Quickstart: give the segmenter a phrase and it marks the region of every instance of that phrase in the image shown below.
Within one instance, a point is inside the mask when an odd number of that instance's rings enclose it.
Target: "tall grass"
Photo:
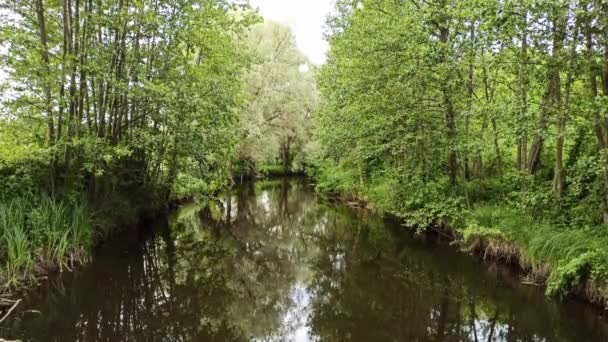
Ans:
[[[92,245],[94,229],[91,223],[91,215],[86,205],[76,202],[70,202],[45,195],[29,195],[0,202],[0,227],[2,246],[0,250],[0,260],[3,266],[0,271],[0,284],[6,288],[15,288],[33,276],[33,270],[48,272],[54,270],[62,270],[87,259]]]
[[[20,198],[7,203],[0,203],[0,239],[4,248],[0,250],[0,258],[3,262],[2,270],[0,273],[0,281],[8,287],[17,285],[21,279],[25,277],[31,270],[32,266],[31,245],[27,238],[25,228],[26,224],[26,220],[22,210],[22,202]]]
[[[463,232],[467,243],[476,243],[481,239],[488,245],[500,244],[504,245],[513,244],[517,247],[515,256],[524,267],[546,279],[548,294],[566,295],[585,287],[586,291],[593,290],[598,300],[608,304],[608,287],[606,283],[608,276],[608,231],[605,226],[576,228],[557,225],[538,220],[520,210],[496,206],[480,206],[474,210],[472,222]]]

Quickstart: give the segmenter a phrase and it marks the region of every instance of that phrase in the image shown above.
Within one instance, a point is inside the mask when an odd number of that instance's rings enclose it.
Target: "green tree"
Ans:
[[[321,106],[315,118],[315,135],[321,149],[314,161],[321,186],[373,200],[389,211],[413,218],[413,224],[445,223],[444,216],[457,215],[462,204],[469,206],[480,196],[479,189],[491,182],[499,187],[492,191],[511,194],[531,212],[538,210],[560,222],[584,221],[588,224],[608,223],[608,215],[600,215],[608,204],[605,148],[606,132],[603,89],[608,89],[606,72],[605,35],[607,5],[596,1],[540,1],[514,0],[497,2],[477,1],[345,1],[337,1],[335,14],[329,21],[328,35],[331,47],[327,64],[318,73]],[[601,206],[602,210],[589,215],[593,206]],[[584,220],[574,212],[585,210]],[[597,136],[596,144],[585,137]],[[421,217],[411,214],[427,212]],[[495,195],[484,194],[486,200]]]
[[[234,152],[234,131],[237,127],[239,109],[243,104],[241,77],[247,62],[240,41],[248,25],[256,19],[240,2],[208,0],[155,1],[151,2],[65,0],[53,1],[36,0],[33,4],[14,0],[4,6],[10,14],[12,25],[2,25],[2,40],[11,41],[7,53],[2,56],[2,64],[9,72],[7,84],[17,93],[5,103],[10,113],[5,119],[8,130],[24,129],[19,133],[24,141],[31,141],[30,133],[40,137],[46,128],[46,139],[36,141],[49,165],[47,183],[51,191],[86,187],[95,193],[107,191],[107,183],[143,184],[171,188],[177,183],[180,192],[186,191],[184,179],[198,183],[206,191],[218,188],[228,177],[224,160]],[[24,128],[19,122],[28,122]]]
[[[244,113],[241,130],[240,159],[253,164],[270,163],[279,158],[284,173],[290,173],[294,168],[293,163],[308,142],[311,117],[316,104],[316,92],[314,78],[314,67],[302,53],[297,49],[294,35],[288,27],[274,22],[266,22],[253,27],[248,37],[248,46],[255,57],[255,63],[246,78],[246,82],[250,98],[247,109]]]

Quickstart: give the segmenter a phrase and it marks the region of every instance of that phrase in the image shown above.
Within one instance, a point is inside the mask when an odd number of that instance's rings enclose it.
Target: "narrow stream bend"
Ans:
[[[94,263],[83,270],[51,279],[27,298],[20,312],[0,327],[0,337],[30,341],[603,341],[608,341],[608,323],[591,307],[575,302],[560,302],[544,297],[540,289],[520,285],[518,280],[500,267],[490,267],[450,247],[414,237],[397,225],[368,212],[321,200],[303,179],[283,179],[245,184],[228,193],[220,206],[188,205],[168,220],[159,220],[148,229],[111,243],[99,251]]]

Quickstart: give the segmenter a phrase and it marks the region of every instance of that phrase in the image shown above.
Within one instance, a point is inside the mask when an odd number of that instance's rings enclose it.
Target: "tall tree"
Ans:
[[[255,63],[246,78],[250,99],[242,123],[240,155],[241,161],[248,163],[271,163],[278,158],[284,173],[291,173],[292,163],[297,155],[303,153],[303,149],[309,138],[310,119],[316,103],[316,90],[314,84],[314,66],[296,48],[295,37],[288,27],[274,22],[265,22],[252,28],[248,38],[248,45],[255,59]]]

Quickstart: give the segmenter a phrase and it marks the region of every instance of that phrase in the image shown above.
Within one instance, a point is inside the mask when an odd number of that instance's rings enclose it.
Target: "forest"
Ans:
[[[7,0],[0,9],[0,294],[31,284],[38,276],[74,268],[92,259],[94,247],[147,216],[164,211],[182,201],[217,198],[220,192],[245,179],[304,174],[315,182],[318,193],[400,219],[402,226],[419,234],[439,234],[447,237],[465,251],[517,266],[524,272],[526,284],[545,285],[548,296],[576,295],[599,305],[608,305],[608,51],[608,3],[601,0],[465,0],[337,0],[327,20],[326,38],[330,45],[326,63],[316,66],[297,48],[295,35],[287,26],[264,19],[244,0]]]
[[[71,268],[89,259],[94,246],[110,237],[120,227],[136,223],[141,216],[160,211],[172,202],[195,197],[209,197],[233,183],[231,179],[266,172],[290,173],[294,162],[302,170],[301,148],[310,129],[310,113],[316,101],[313,72],[299,72],[309,62],[295,47],[293,34],[286,26],[270,22],[261,23],[261,17],[244,2],[205,0],[104,1],[82,0],[48,1],[38,0],[33,2],[11,1],[0,6],[3,24],[0,32],[2,91],[0,113],[0,249],[2,289],[9,290],[27,284],[37,275]]]
[[[467,250],[520,266],[528,275],[528,283],[546,284],[548,295],[578,294],[592,301],[606,303],[608,291],[608,153],[608,3],[604,1],[553,1],[531,0],[483,1],[339,1],[329,24],[330,51],[327,64],[319,70],[318,81],[321,104],[315,119],[315,138],[319,147],[312,158],[319,189],[366,201],[374,208],[400,217],[407,226],[420,231],[434,230],[454,237]]]

